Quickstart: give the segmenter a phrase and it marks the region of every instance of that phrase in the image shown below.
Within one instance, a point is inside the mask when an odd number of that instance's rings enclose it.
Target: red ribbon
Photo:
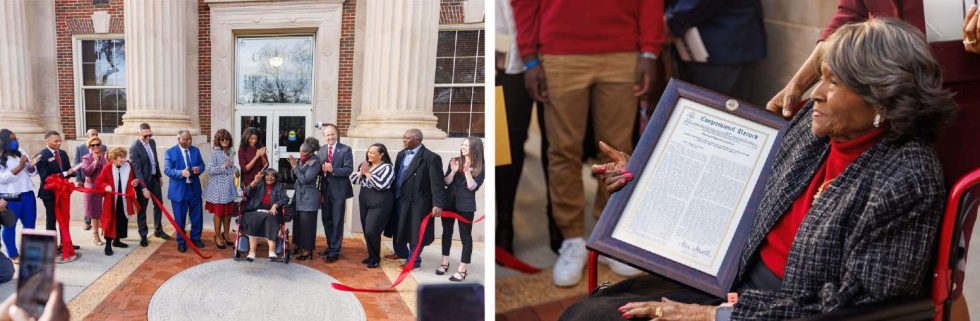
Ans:
[[[200,251],[178,225],[172,215],[161,202],[161,201],[151,194],[150,197],[154,202],[158,208],[160,208],[175,229],[177,233],[185,242],[196,254],[202,258],[209,259],[213,256],[207,256],[203,255]],[[147,188],[144,183],[145,182],[140,181],[140,185],[145,189]]]
[[[406,263],[399,275],[391,286],[385,289],[363,289],[350,287],[338,282],[332,282],[332,288],[342,291],[375,293],[390,292],[402,282],[409,274],[413,268],[420,251],[428,222],[435,216],[431,211],[422,221],[419,230],[419,238],[410,258],[406,260]],[[453,218],[465,224],[471,224],[479,222],[483,220],[486,216],[482,216],[473,221],[467,219],[452,211],[443,211],[440,217],[447,218]]]
[[[532,274],[539,273],[541,270],[524,262],[509,252],[498,246],[495,250],[495,259],[497,263],[505,267],[513,269],[526,274]]]
[[[57,224],[58,222],[62,243],[62,259],[65,260],[75,255],[73,242],[72,242],[69,229],[71,199],[70,197],[72,192],[77,191],[85,193],[102,194],[106,193],[123,196],[127,196],[125,194],[108,192],[101,190],[77,187],[66,178],[54,175],[51,175],[46,178],[43,188],[52,191],[55,196],[55,209]]]

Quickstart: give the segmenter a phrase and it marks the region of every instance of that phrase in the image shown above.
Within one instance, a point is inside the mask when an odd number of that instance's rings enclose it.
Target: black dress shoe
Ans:
[[[123,248],[128,248],[128,245],[121,242],[117,240],[115,240],[112,242],[112,246],[114,247]]]
[[[328,256],[324,258],[327,263],[332,263],[337,261],[339,258],[339,256]]]
[[[112,244],[106,244],[104,251],[105,255],[110,256],[112,256],[113,255],[113,251],[111,245]]]
[[[178,251],[182,253],[186,252],[186,245],[184,244],[179,244],[178,247]]]
[[[300,260],[307,260],[312,258],[312,253],[307,253],[309,254],[299,256],[295,259]]]
[[[201,241],[193,241],[192,243],[198,248],[204,248],[205,246],[205,244]]]
[[[148,240],[145,237],[141,239],[139,244],[140,244],[141,247],[147,247],[149,244]]]
[[[155,232],[154,235],[154,237],[156,237],[166,240],[168,240],[172,238],[168,235],[164,233],[160,232]]]
[[[378,268],[379,264],[378,262],[371,262],[367,264],[367,268]]]
[[[326,257],[328,255],[329,249],[326,249],[322,251],[317,253],[318,255],[322,257]]]

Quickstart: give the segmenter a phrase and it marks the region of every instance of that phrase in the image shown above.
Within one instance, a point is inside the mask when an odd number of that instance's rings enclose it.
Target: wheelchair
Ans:
[[[286,217],[287,207],[280,208],[275,215],[278,219],[279,225],[279,231],[274,242],[275,246],[274,252],[278,256],[271,261],[275,262],[281,262],[285,264],[289,263],[291,255],[287,248],[290,241],[290,231],[287,227],[287,222]],[[242,225],[243,217],[245,214],[244,209],[244,205],[240,205],[240,214],[236,221],[237,226],[236,231],[235,244],[233,248],[233,259],[236,261],[244,260],[249,251],[249,238],[254,236],[247,235],[243,232]],[[244,204],[244,201],[239,204]]]

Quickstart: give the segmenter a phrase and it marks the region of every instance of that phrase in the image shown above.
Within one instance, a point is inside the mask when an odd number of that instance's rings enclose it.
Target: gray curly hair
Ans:
[[[881,113],[882,118],[889,124],[885,140],[896,142],[919,138],[929,141],[935,140],[940,131],[955,115],[957,108],[952,98],[952,94],[943,88],[942,69],[932,55],[923,33],[916,28],[900,20],[885,18],[875,18],[864,22],[849,24],[841,27],[826,40],[822,59],[841,81]]]

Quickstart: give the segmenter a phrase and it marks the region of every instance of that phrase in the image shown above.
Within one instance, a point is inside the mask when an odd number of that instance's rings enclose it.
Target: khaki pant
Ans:
[[[584,215],[585,197],[582,179],[582,145],[588,121],[593,121],[596,139],[627,153],[632,151],[631,138],[636,119],[638,99],[633,93],[637,52],[589,55],[543,55],[542,62],[547,82],[547,94],[550,100],[545,105],[544,117],[547,137],[550,144],[548,151],[549,161],[549,191],[552,199],[554,218],[565,239],[579,237],[584,234]],[[600,182],[596,205],[597,218],[608,199],[608,195]],[[612,161],[600,151],[599,163]]]

